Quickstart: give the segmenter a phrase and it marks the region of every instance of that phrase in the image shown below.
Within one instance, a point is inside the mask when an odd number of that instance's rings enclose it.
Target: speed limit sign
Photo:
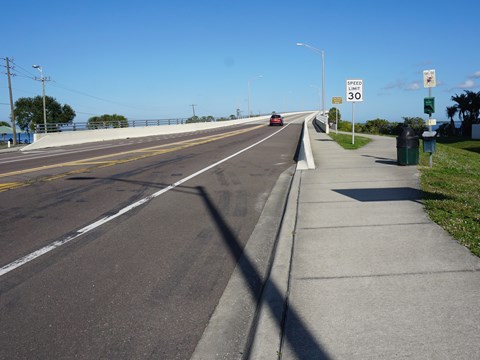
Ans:
[[[363,80],[359,79],[355,79],[351,80],[346,80],[346,101],[349,102],[359,102],[363,101]]]

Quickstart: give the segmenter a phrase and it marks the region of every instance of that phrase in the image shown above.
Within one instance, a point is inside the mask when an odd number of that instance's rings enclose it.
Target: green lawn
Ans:
[[[330,131],[329,136],[345,149],[352,150],[357,149],[365,145],[371,141],[371,139],[369,138],[364,137],[360,136],[355,136],[355,144],[352,144],[352,136],[347,134],[336,134],[331,132]]]
[[[436,151],[433,156],[433,168],[428,167],[428,155],[421,151],[420,162],[421,185],[425,195],[425,206],[430,217],[447,231],[456,239],[478,256],[480,255],[480,141],[456,139],[438,139]]]

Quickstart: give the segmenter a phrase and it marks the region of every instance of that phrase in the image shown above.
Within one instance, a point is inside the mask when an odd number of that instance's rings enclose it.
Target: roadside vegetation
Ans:
[[[422,144],[420,144],[420,161],[419,165],[421,186],[424,193],[424,203],[429,217],[438,224],[474,254],[480,257],[480,140],[470,140],[472,124],[480,124],[480,92],[465,91],[464,94],[452,96],[451,99],[455,104],[446,108],[446,114],[450,121],[441,125],[438,129],[438,133],[436,151],[433,155],[433,167],[429,168],[429,154],[422,151]],[[399,135],[405,126],[410,126],[418,136],[427,129],[424,119],[417,117],[412,118],[404,117],[404,123],[390,122],[384,119],[378,119],[370,120],[363,124],[355,124],[356,133],[363,133],[395,136]],[[339,120],[339,130],[351,132],[351,122]],[[334,108],[329,115],[329,123],[335,123],[336,112]],[[342,135],[344,143],[351,142],[351,135]],[[458,116],[460,126],[456,126],[454,116]],[[338,143],[342,142],[331,135]]]
[[[433,155],[433,168],[428,167],[428,161],[429,154],[421,152],[420,161],[421,186],[424,193],[425,204],[427,212],[431,219],[441,226],[463,245],[470,249],[473,254],[480,256],[480,193],[479,189],[480,179],[480,140],[467,140],[460,138],[438,138],[436,151]]]
[[[330,132],[329,135],[330,137],[345,149],[350,150],[354,150],[360,148],[370,142],[371,140],[372,139],[368,138],[360,136],[355,136],[355,144],[352,144],[352,137],[351,135],[343,134],[337,134]]]

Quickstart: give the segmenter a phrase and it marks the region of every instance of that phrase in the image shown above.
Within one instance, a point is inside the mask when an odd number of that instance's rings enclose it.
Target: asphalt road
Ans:
[[[264,123],[172,137],[155,137],[43,150],[25,154],[17,153],[0,154],[0,359],[189,359],[229,279],[241,251],[234,251],[227,243],[235,241],[239,249],[243,248],[255,226],[265,203],[280,174],[294,164],[294,157],[301,130],[300,116],[287,117],[288,126],[271,128]]]

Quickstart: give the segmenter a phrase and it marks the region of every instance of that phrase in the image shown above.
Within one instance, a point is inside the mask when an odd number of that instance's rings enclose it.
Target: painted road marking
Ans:
[[[194,146],[204,144],[240,134],[254,130],[264,126],[260,125],[250,128],[237,130],[222,134],[211,135],[195,139],[179,141],[175,143],[159,145],[142,149],[131,150],[108,155],[104,155],[86,159],[56,164],[43,166],[0,174],[0,178],[11,176],[20,175],[52,169],[66,167],[70,167],[90,165],[91,167],[82,171],[91,170],[94,168],[101,168],[138,160],[184,149]],[[62,178],[71,175],[71,170],[64,173],[51,176],[45,176],[35,180],[36,182],[49,181]],[[12,189],[19,186],[9,187],[7,182],[6,184],[0,184],[0,192]],[[111,160],[112,157],[124,156],[137,155],[126,159]],[[23,186],[31,185],[33,182],[26,181]]]
[[[159,191],[123,208],[114,214],[103,218],[78,230],[72,235],[60,240],[54,242],[42,248],[12,262],[0,268],[0,277],[29,262],[59,247],[68,243],[93,230],[117,218],[167,192],[196,177],[229,160],[247,151],[269,139],[285,129],[290,125],[290,123],[261,140],[229,156],[206,167],[174,183]]]

